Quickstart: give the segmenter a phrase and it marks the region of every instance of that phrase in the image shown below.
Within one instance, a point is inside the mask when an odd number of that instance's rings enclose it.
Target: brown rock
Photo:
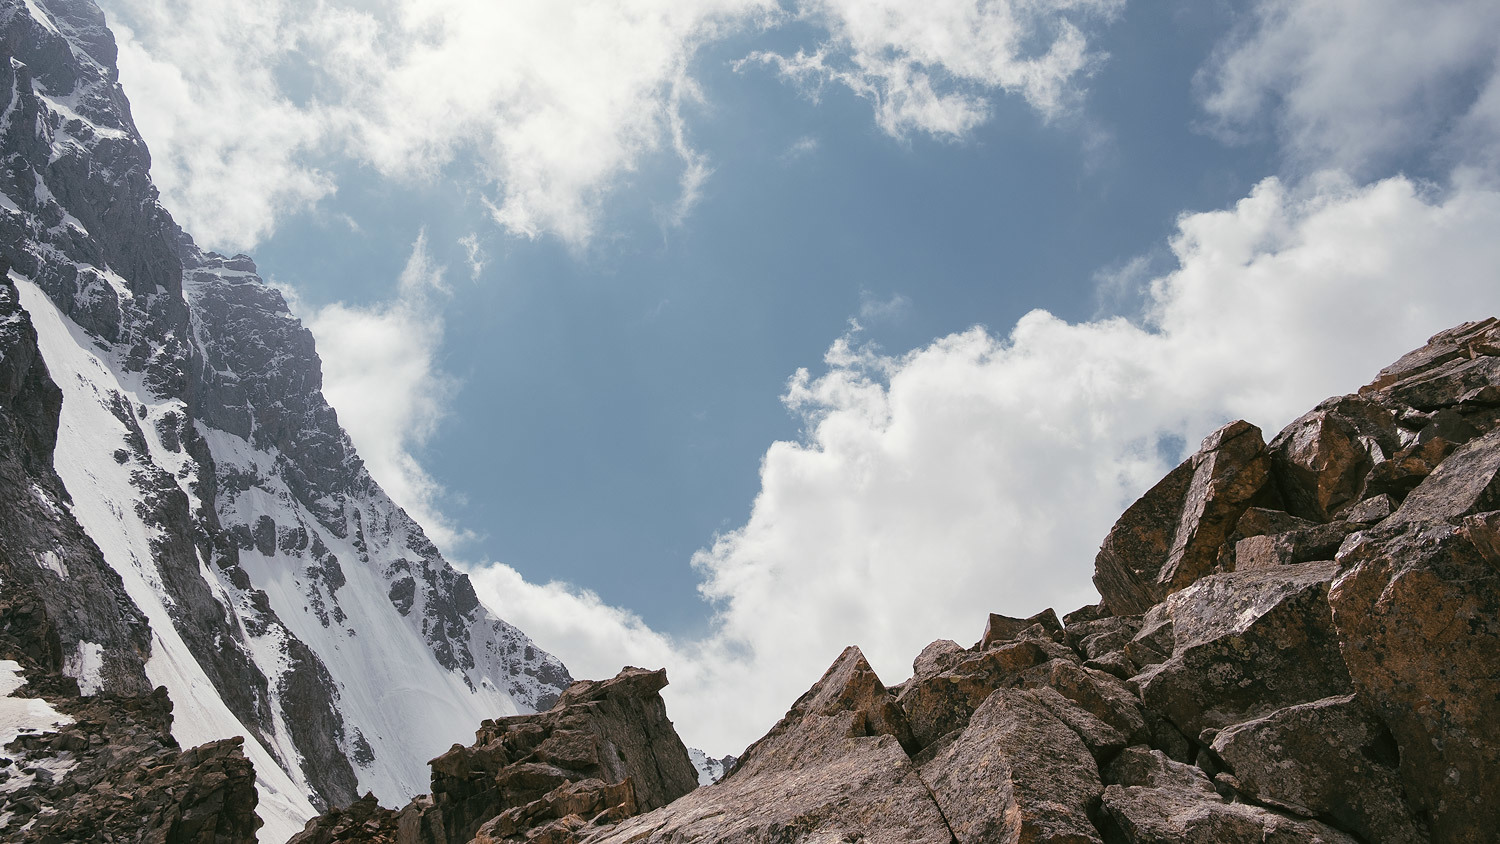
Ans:
[[[1345,517],[1349,522],[1359,524],[1376,524],[1387,518],[1394,513],[1398,506],[1397,502],[1388,494],[1379,494],[1372,498],[1367,498],[1351,508],[1345,513]]]
[[[1277,485],[1288,511],[1294,515],[1320,523],[1331,521],[1344,508],[1360,500],[1365,478],[1377,462],[1384,460],[1396,444],[1394,415],[1369,401],[1351,396],[1326,401],[1313,411],[1292,422],[1267,446]]]
[[[1355,687],[1393,734],[1400,749],[1400,771],[1409,801],[1429,818],[1434,842],[1488,842],[1500,826],[1500,734],[1500,697],[1493,693],[1500,669],[1500,514],[1483,514],[1455,526],[1441,522],[1409,522],[1367,532],[1339,558],[1345,568],[1329,592],[1333,618]]]
[[[1394,363],[1382,369],[1374,381],[1360,390],[1361,395],[1386,390],[1394,385],[1424,376],[1438,367],[1455,360],[1472,358],[1477,351],[1496,345],[1497,330],[1500,330],[1500,323],[1494,317],[1475,322],[1468,322],[1434,335],[1423,347],[1408,353]]]
[[[1471,441],[1448,457],[1407,496],[1401,507],[1391,518],[1396,521],[1447,520],[1475,513],[1500,509],[1500,428],[1482,437]]]
[[[1064,628],[1053,609],[1049,608],[1027,619],[1019,619],[992,613],[989,615],[985,630],[978,647],[984,649],[1020,638],[1024,634],[1031,630],[1031,638],[1048,638],[1059,640]],[[1040,626],[1040,630],[1032,632],[1031,628]]]
[[[1173,648],[1170,659],[1145,669],[1133,680],[1147,709],[1168,718],[1188,736],[1196,736],[1205,728],[1226,726],[1291,705],[1352,691],[1333,630],[1327,594],[1338,565],[1332,562],[1315,562],[1214,575],[1169,598],[1162,611],[1170,619]]]
[[[1155,788],[1173,788],[1201,792],[1206,795],[1217,795],[1207,775],[1198,767],[1174,761],[1161,751],[1142,745],[1125,748],[1104,770],[1103,778],[1106,783],[1113,785]]]
[[[947,819],[955,840],[961,844],[976,842],[1049,842],[1070,844],[1101,841],[1088,816],[1103,790],[1093,758],[1078,735],[1058,718],[1031,692],[1004,689],[996,691],[976,712],[961,736],[922,768],[922,774]]]
[[[574,825],[569,816],[587,810],[585,821],[602,823],[662,806],[697,787],[697,774],[667,715],[659,691],[667,683],[665,672],[626,667],[612,680],[574,682],[549,711],[483,722],[471,747],[457,746],[431,762],[433,791],[430,801],[420,801],[404,809],[398,824],[412,836],[401,841],[425,844],[469,841],[484,827],[491,840],[522,840],[550,829],[548,836]]]
[[[1331,560],[1346,537],[1360,528],[1360,524],[1341,521],[1307,527],[1276,534],[1253,536],[1239,540],[1234,550],[1232,571],[1259,569],[1323,560]]]
[[[660,809],[593,832],[581,839],[594,844],[777,841],[893,841],[950,844],[952,833],[897,737],[905,733],[901,712],[858,649],[850,647],[767,735],[750,747],[735,770],[718,783],[697,790]]]
[[[1096,559],[1094,581],[1112,614],[1141,614],[1165,596],[1183,588],[1212,571],[1220,548],[1242,515],[1266,489],[1271,467],[1259,428],[1241,421],[1228,424],[1205,439],[1198,453],[1178,467],[1124,513],[1107,536]]]
[[[378,844],[397,844],[400,813],[380,806],[372,793],[368,794],[345,808],[334,808],[309,821],[304,830],[288,840],[287,844]]]
[[[1024,682],[1028,688],[1052,688],[1073,703],[1118,731],[1127,740],[1140,740],[1146,735],[1146,720],[1138,699],[1121,680],[1105,672],[1083,667],[1067,660],[1055,660],[1027,674]]]
[[[1475,403],[1489,404],[1494,400],[1484,391],[1500,382],[1500,357],[1482,356],[1471,359],[1457,358],[1448,361],[1419,376],[1407,379],[1382,391],[1395,400],[1420,410],[1433,410]]]
[[[913,663],[913,676],[936,674],[949,669],[968,654],[966,650],[954,641],[945,639],[932,642],[917,656]]]
[[[1141,623],[1141,616],[1109,617],[1072,625],[1066,628],[1064,642],[1085,657],[1091,659],[1122,648],[1139,630]]]
[[[1129,787],[1110,785],[1104,792],[1103,805],[1119,841],[1129,844],[1335,844],[1357,844],[1356,839],[1316,821],[1294,818],[1257,806],[1223,802],[1217,795],[1196,789]]]
[[[1049,686],[1042,686],[1030,689],[1036,700],[1046,706],[1051,713],[1076,733],[1096,760],[1106,760],[1112,758],[1130,742],[1122,733]],[[919,757],[919,764],[925,764],[928,758]]]
[[[909,725],[916,748],[925,747],[950,732],[964,728],[972,714],[995,689],[1018,682],[1022,672],[1057,659],[1078,659],[1070,649],[1046,639],[1024,639],[1000,645],[978,653],[965,652],[965,658],[951,667],[933,674],[914,676],[903,685],[896,699]]]
[[[1225,728],[1213,739],[1213,749],[1234,774],[1240,791],[1257,802],[1283,807],[1305,816],[1323,818],[1369,841],[1415,844],[1426,840],[1407,808],[1396,769],[1397,749],[1388,732],[1351,694],[1289,707],[1259,719]]]

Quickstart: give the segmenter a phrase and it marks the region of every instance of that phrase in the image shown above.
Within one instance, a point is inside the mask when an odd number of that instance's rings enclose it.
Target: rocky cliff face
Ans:
[[[364,789],[399,803],[426,787],[424,761],[481,718],[547,708],[570,680],[562,665],[480,605],[466,577],[448,565],[422,531],[371,479],[321,394],[321,370],[311,336],[256,274],[250,259],[202,253],[161,208],[149,177],[150,160],[116,77],[114,41],[92,0],[0,0],[0,259],[6,271],[0,289],[0,575],[6,586],[0,605],[14,652],[57,667],[89,694],[139,695],[163,684],[177,706],[172,732],[187,745],[241,734],[258,773],[270,837],[290,835],[317,806],[349,804]]]
[[[1050,608],[1024,620],[992,615],[976,645],[936,641],[915,658],[911,678],[887,688],[853,646],[721,780],[659,807],[626,798],[657,774],[639,753],[572,777],[553,770],[559,759],[600,759],[604,742],[583,735],[565,749],[500,737],[534,735],[536,715],[484,727],[477,743],[434,760],[434,795],[362,826],[334,815],[312,823],[299,841],[597,844],[851,841],[1160,844],[1422,842],[1479,844],[1500,829],[1500,608],[1500,321],[1491,319],[1446,331],[1387,369],[1359,393],[1327,400],[1270,441],[1245,421],[1228,424],[1123,514],[1102,544],[1095,566],[1102,601],[1059,618]],[[665,751],[681,748],[673,735],[637,730]],[[577,776],[595,782],[579,800]]]

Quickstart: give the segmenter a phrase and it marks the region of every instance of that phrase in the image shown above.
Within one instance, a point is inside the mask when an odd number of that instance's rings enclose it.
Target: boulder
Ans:
[[[1172,652],[1167,660],[1144,669],[1133,681],[1147,709],[1168,719],[1189,736],[1197,736],[1204,728],[1222,727],[1295,704],[1352,691],[1334,631],[1327,597],[1329,585],[1339,566],[1330,560],[1213,575],[1168,599],[1161,611],[1171,621]]]
[[[1363,525],[1356,523],[1340,521],[1326,524],[1319,524],[1279,533],[1246,537],[1235,544],[1230,571],[1260,569],[1299,563],[1333,559],[1344,539]]]
[[[1361,395],[1389,390],[1394,386],[1425,377],[1438,367],[1460,359],[1471,359],[1477,354],[1497,354],[1496,348],[1500,346],[1500,321],[1492,317],[1479,321],[1464,323],[1432,336],[1424,346],[1406,354],[1392,364],[1382,369],[1375,379],[1359,391]]]
[[[1350,508],[1344,515],[1349,522],[1364,525],[1379,523],[1394,513],[1399,505],[1389,494],[1378,494],[1373,497],[1367,498]]]
[[[1147,725],[1139,700],[1121,680],[1105,672],[1080,666],[1068,660],[1054,660],[1028,673],[1024,680],[1025,687],[1034,689],[1047,688],[1054,689],[1069,701],[1116,730],[1127,740],[1139,740],[1145,736]]]
[[[1386,729],[1350,694],[1289,707],[1262,718],[1225,728],[1214,739],[1211,747],[1236,778],[1240,792],[1256,802],[1281,807],[1308,817],[1320,817],[1367,840],[1405,844],[1427,841],[1408,810],[1396,766],[1398,759],[1396,745]]]
[[[1032,692],[1002,688],[993,693],[976,712],[959,738],[922,767],[922,774],[948,821],[954,840],[962,844],[1015,844],[1019,842],[1074,844],[1102,841],[1088,817],[1103,790],[1094,760],[1084,742]]]
[[[1102,802],[1112,833],[1111,839],[1129,844],[1319,844],[1358,844],[1357,839],[1317,821],[1296,818],[1257,806],[1238,803],[1226,803],[1216,794],[1195,788],[1157,788],[1111,785],[1105,789]]]
[[[1167,595],[1184,588],[1213,570],[1219,549],[1246,510],[1266,493],[1271,464],[1259,429],[1244,421],[1232,422],[1205,438],[1199,451],[1162,480],[1126,511],[1108,534],[1096,559],[1094,581],[1112,615],[1143,613]]]
[[[1056,659],[1077,660],[1077,656],[1069,649],[1048,639],[1029,638],[1003,644],[978,653],[965,652],[962,660],[948,668],[936,663],[937,673],[916,675],[903,684],[897,699],[911,730],[911,735],[917,748],[925,747],[950,732],[964,728],[972,714],[996,688],[1018,682],[1023,672]]]
[[[695,790],[667,806],[577,838],[582,841],[614,844],[658,842],[835,841],[855,840],[950,843],[953,837],[938,807],[901,744],[909,740],[902,713],[858,649],[851,646],[767,735],[748,748],[737,767],[718,783]]]
[[[1329,592],[1333,620],[1354,687],[1392,733],[1399,748],[1401,778],[1414,809],[1428,819],[1434,842],[1489,842],[1500,825],[1500,752],[1500,695],[1493,693],[1500,673],[1500,512],[1467,517],[1458,525],[1435,521],[1401,523],[1365,532],[1339,555],[1343,570]],[[1444,508],[1427,498],[1441,514],[1468,507],[1461,501]]]
[[[1500,509],[1500,428],[1469,442],[1446,458],[1410,493],[1392,518],[1397,521],[1448,520],[1475,513]]]
[[[1053,609],[1049,608],[1027,619],[1019,619],[993,613],[989,615],[985,630],[978,647],[984,649],[1028,635],[1033,638],[1045,638],[1060,639],[1064,628]]]
[[[1321,523],[1330,521],[1346,507],[1360,500],[1365,478],[1376,463],[1385,460],[1398,444],[1394,414],[1370,401],[1353,396],[1328,400],[1290,424],[1269,444],[1268,450],[1277,486],[1288,511],[1298,517]]]
[[[572,829],[583,825],[611,823],[633,813],[657,808],[698,787],[697,772],[668,718],[659,692],[667,683],[665,672],[626,667],[613,680],[574,682],[548,712],[483,721],[472,747],[456,746],[432,761],[432,800],[407,806],[400,823],[415,830],[402,844],[444,844],[472,840],[483,826],[492,840],[529,839],[540,829]]]
[[[1085,658],[1092,659],[1122,648],[1140,630],[1141,616],[1119,616],[1105,618],[1070,626],[1065,631],[1064,642]]]
[[[1113,785],[1155,788],[1174,788],[1201,792],[1206,795],[1217,795],[1213,785],[1203,770],[1195,766],[1174,761],[1161,751],[1141,744],[1124,749],[1103,771],[1103,782]]]

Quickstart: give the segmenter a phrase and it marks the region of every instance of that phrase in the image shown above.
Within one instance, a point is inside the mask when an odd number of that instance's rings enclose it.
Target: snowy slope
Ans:
[[[250,259],[202,253],[161,208],[149,178],[149,158],[116,78],[114,42],[92,0],[0,0],[0,115],[0,148],[11,174],[0,186],[0,257],[12,265],[21,304],[35,326],[40,353],[63,398],[52,462],[71,502],[38,492],[36,506],[66,507],[120,577],[131,609],[106,602],[87,611],[131,618],[73,618],[77,631],[142,631],[138,650],[145,655],[143,616],[150,629],[145,675],[81,633],[72,641],[65,668],[85,692],[139,693],[141,683],[165,684],[175,705],[174,735],[184,746],[241,734],[258,773],[264,841],[282,841],[321,805],[345,803],[367,790],[394,806],[428,789],[427,760],[455,742],[468,743],[479,720],[547,707],[571,680],[562,665],[480,604],[466,576],[449,566],[424,533],[372,480],[321,393],[321,369],[311,335],[260,280]],[[35,553],[41,583],[66,584],[71,573],[63,556]]]

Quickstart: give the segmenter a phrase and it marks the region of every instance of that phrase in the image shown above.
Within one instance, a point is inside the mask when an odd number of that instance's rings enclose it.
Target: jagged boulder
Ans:
[[[79,696],[75,681],[30,663],[26,674],[29,684],[16,692],[19,697],[41,697],[72,721],[43,732],[23,733],[0,751],[0,838],[18,844],[50,844],[68,841],[138,841],[171,844],[252,844],[262,822],[256,815],[255,770],[243,754],[243,738],[229,738],[182,750],[170,734],[172,704],[163,688],[143,696]]]
[[[665,805],[696,788],[699,780],[685,748],[669,721],[659,692],[667,683],[665,672],[626,667],[612,680],[574,682],[549,711],[483,722],[471,747],[456,746],[432,762],[432,796],[407,806],[400,820],[403,844],[459,844],[473,840],[482,832],[490,841],[520,841],[560,835],[594,824],[609,823]],[[312,833],[316,818],[302,836]]]
[[[1345,396],[1325,401],[1314,410],[1289,424],[1268,446],[1275,481],[1288,512],[1302,518],[1321,523],[1329,522],[1344,509],[1361,499],[1365,479],[1376,463],[1386,460],[1399,443],[1395,417],[1390,410],[1360,396]]]
[[[1183,589],[1214,570],[1220,549],[1246,510],[1254,503],[1269,503],[1271,464],[1259,428],[1239,420],[1219,429],[1204,440],[1199,451],[1167,476],[1126,511],[1107,536],[1096,559],[1094,581],[1108,609],[1115,615],[1140,614],[1173,592]]]
[[[643,844],[647,842],[846,841],[852,840],[950,843],[954,836],[903,745],[911,742],[904,715],[857,647],[850,647],[765,737],[748,748],[736,768],[717,784],[697,790],[667,806],[581,839],[594,844]]]
[[[1410,815],[1396,770],[1398,747],[1387,731],[1352,694],[1289,707],[1262,718],[1232,726],[1217,734],[1211,745],[1247,797],[1309,817],[1321,817],[1370,841],[1410,844],[1427,840]]]
[[[1287,706],[1353,691],[1334,630],[1328,600],[1329,584],[1337,574],[1337,563],[1328,561],[1213,575],[1166,600],[1162,614],[1170,625],[1171,652],[1166,660],[1145,669],[1133,680],[1147,708],[1168,719],[1190,738],[1209,727],[1222,727]],[[1151,631],[1165,640],[1165,623]]]
[[[1103,791],[1093,757],[1079,736],[1031,691],[1003,689],[993,693],[974,714],[960,736],[922,767],[922,773],[947,820],[955,840],[961,844],[1034,842],[1038,844],[1079,844],[1102,841],[1088,817]]]
[[[1332,616],[1355,688],[1394,736],[1399,749],[1401,779],[1415,808],[1429,819],[1434,841],[1475,842],[1491,840],[1500,823],[1500,735],[1500,696],[1495,693],[1500,675],[1500,512],[1463,519],[1457,526],[1441,521],[1406,522],[1368,532],[1339,555],[1343,569],[1329,592]],[[1469,509],[1461,500],[1446,510]]]

